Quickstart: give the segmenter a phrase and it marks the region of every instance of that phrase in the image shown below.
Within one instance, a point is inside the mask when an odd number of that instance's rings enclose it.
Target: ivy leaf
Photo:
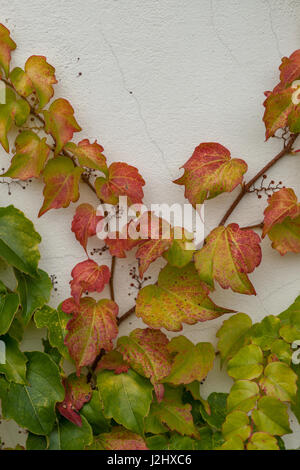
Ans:
[[[229,412],[236,410],[242,411],[246,413],[250,411],[254,408],[259,397],[259,388],[257,384],[249,380],[239,380],[234,383],[231,389],[227,399],[227,407]]]
[[[46,213],[49,209],[58,209],[64,207],[64,208],[69,206],[70,202],[76,202],[79,197],[79,183],[80,177],[83,171],[81,168],[75,167],[72,161],[67,157],[58,157],[49,161],[46,166],[43,173],[43,178],[45,183],[45,187],[43,192],[44,196],[44,202],[42,207],[39,212],[39,217]]]
[[[43,170],[48,157],[50,150],[46,142],[46,138],[40,139],[38,135],[31,131],[23,131],[17,138],[15,142],[16,152],[12,159],[10,167],[2,176],[23,180],[27,180],[30,178],[38,178]]]
[[[238,185],[242,183],[243,175],[247,170],[247,164],[242,159],[231,159],[230,151],[218,143],[211,142],[209,143],[203,143],[196,147],[192,157],[187,161],[183,167],[185,171],[183,176],[173,183],[185,186],[185,196],[194,207],[198,204],[202,204],[207,199],[213,198],[223,192],[230,192]]]
[[[39,308],[43,307],[49,300],[52,287],[51,280],[46,272],[42,270],[38,269],[38,277],[33,278],[15,269],[14,271],[18,284],[16,290],[20,297],[20,303],[22,308],[21,317],[26,326],[29,322],[33,313]]]
[[[78,376],[82,367],[92,364],[94,360],[100,352],[101,349],[108,351],[113,348],[112,340],[117,336],[118,332],[117,320],[118,310],[117,304],[111,300],[103,299],[97,302],[93,299],[89,297],[82,298],[77,308],[75,303],[71,312],[66,306],[66,300],[62,305],[62,310],[66,313],[73,313],[73,318],[68,322],[67,327],[68,332],[65,338],[65,343],[68,348],[70,356],[74,359],[76,366]]]
[[[208,290],[204,283],[201,283],[193,264],[189,265],[181,269],[176,268],[168,265],[162,269],[159,275],[157,285],[150,285],[141,289],[137,298],[136,307],[136,315],[142,318],[144,322],[153,328],[165,328],[170,331],[180,331],[182,328],[182,323],[194,324],[200,321],[206,321],[216,318],[225,313],[230,313],[230,310],[219,307],[214,304],[208,296]]]
[[[272,315],[268,315],[260,323],[254,324],[249,333],[251,337],[251,342],[257,345],[264,351],[270,350],[275,340],[279,338],[280,320],[279,318]]]
[[[76,238],[83,247],[87,253],[87,246],[88,238],[96,235],[97,224],[104,218],[101,216],[97,216],[96,210],[93,207],[93,206],[87,203],[85,203],[78,206],[75,213],[72,223],[72,232],[75,234]]]
[[[286,363],[278,362],[276,361],[268,364],[264,371],[264,376],[261,378],[259,383],[261,388],[266,395],[275,397],[283,401],[294,401],[296,395],[297,389],[297,375],[293,371]]]
[[[181,268],[185,266],[190,263],[193,259],[194,254],[195,250],[195,246],[193,242],[187,241],[184,237],[183,239],[174,239],[170,247],[167,251],[163,253],[163,256],[170,265],[176,267]]]
[[[272,344],[271,350],[271,354],[275,357],[276,360],[287,363],[289,365],[290,365],[292,357],[292,352],[289,344],[284,341],[285,340],[279,339]]]
[[[57,348],[61,355],[67,358],[69,357],[67,348],[64,343],[64,339],[66,335],[67,331],[66,327],[69,320],[69,316],[64,312],[60,305],[57,309],[53,309],[45,304],[44,306],[36,311],[34,317],[35,323],[37,328],[48,328],[49,334],[49,339],[50,343],[53,347]]]
[[[33,55],[34,56],[29,57],[25,65],[25,71],[19,68],[15,68],[10,75],[11,80],[17,92],[22,96],[26,97],[35,91],[39,101],[38,111],[45,107],[46,105],[54,95],[53,85],[57,83],[55,76],[55,68],[46,62],[46,57]]]
[[[234,292],[250,295],[256,294],[255,290],[246,273],[251,273],[261,263],[261,258],[260,237],[252,230],[241,230],[237,224],[231,224],[226,227],[222,226],[218,227],[212,231],[206,239],[206,243],[203,248],[195,254],[195,265],[201,280],[207,284],[210,288],[214,288],[214,280],[218,281],[222,288],[226,289],[230,287]]]
[[[109,282],[110,276],[110,272],[109,268],[105,265],[100,266],[94,261],[90,259],[84,261],[77,264],[72,270],[71,274],[73,278],[70,282],[71,290],[71,294],[77,303],[79,303],[82,293],[86,291],[89,292],[102,292],[105,286]]]
[[[236,437],[231,438],[223,443],[221,446],[215,448],[214,450],[244,450],[244,445],[243,440],[238,436],[234,436]]]
[[[90,385],[87,381],[86,376],[82,375],[78,377],[74,374],[70,374],[67,379],[64,379],[63,383],[65,390],[65,397],[63,401],[56,406],[61,415],[63,416],[71,422],[78,426],[82,427],[82,419],[79,413],[84,404],[90,401],[92,394],[92,390]]]
[[[124,238],[120,237],[123,236],[120,232],[115,232],[109,235],[104,241],[107,246],[108,246],[110,254],[119,258],[126,258],[126,251],[129,251],[141,243],[140,239],[135,240],[130,238],[126,233]]]
[[[292,432],[289,426],[289,420],[287,408],[286,404],[285,404],[276,398],[268,396],[263,396],[258,402],[258,409],[253,411],[252,418],[256,426],[257,430],[268,433],[272,435],[282,436],[283,435]]]
[[[95,435],[97,435],[101,433],[109,432],[111,428],[110,423],[105,417],[103,413],[102,404],[101,405],[99,394],[97,390],[93,390],[91,400],[83,406],[79,415],[84,416],[91,426]]]
[[[145,182],[135,167],[122,162],[114,162],[108,167],[107,177],[98,177],[95,181],[95,188],[99,198],[106,203],[116,205],[119,200],[119,196],[127,196],[129,205],[137,203],[141,203],[144,195],[142,187],[145,185]]]
[[[123,359],[123,358],[122,354],[115,350],[112,350],[105,354],[98,363],[96,370],[96,372],[97,372],[103,369],[107,370],[111,370],[115,372],[115,374],[118,374],[129,371],[129,366]]]
[[[206,421],[209,426],[218,431],[222,431],[222,426],[225,420],[227,413],[227,401],[228,393],[218,393],[214,392],[209,395],[207,402],[207,411],[201,402],[200,407],[200,411],[202,418]]]
[[[11,57],[11,51],[15,50],[16,48],[16,43],[11,39],[10,35],[10,31],[2,24],[0,24],[0,67],[2,67],[5,73],[6,77],[7,78],[8,78],[9,72],[9,68]]]
[[[76,121],[74,114],[74,110],[70,103],[66,99],[59,98],[50,105],[49,110],[44,110],[43,113],[45,121],[45,131],[53,137],[56,143],[56,147],[55,152],[57,154],[63,149],[64,145],[72,139],[74,133],[81,131],[81,128]]]
[[[11,205],[11,206],[0,208],[0,256],[10,265],[25,273],[34,277],[38,275],[37,268],[40,256],[38,248],[38,244],[42,241],[40,235],[36,232],[32,223],[22,212]]]
[[[279,446],[278,446],[276,438],[267,433],[263,432],[255,432],[251,437],[247,445],[247,450],[279,450]]]
[[[57,425],[51,433],[49,437],[49,445],[48,450],[83,450],[93,442],[93,436],[91,427],[85,418],[82,415],[82,427],[77,426],[69,421],[62,417],[57,421]]]
[[[171,430],[177,431],[179,434],[197,437],[198,433],[195,427],[191,411],[191,404],[182,404],[181,393],[181,389],[175,389],[166,386],[164,398],[160,403],[156,402],[152,404],[149,416],[153,416],[157,418],[159,422],[167,426]]]
[[[148,414],[150,409],[150,405],[152,401],[152,386],[148,380],[142,377],[132,370],[130,370],[126,373],[116,375],[111,371],[102,370],[98,375],[97,381],[99,390],[100,398],[103,404],[104,415],[108,418],[113,418],[117,423],[122,425],[132,432],[142,435],[144,434],[144,419]]]
[[[282,326],[280,329],[280,336],[288,343],[292,343],[300,338],[300,296],[298,296],[292,304],[283,312],[279,316]]]
[[[244,441],[248,439],[251,433],[251,427],[249,424],[249,419],[246,413],[238,410],[235,410],[227,415],[224,423],[222,427],[222,431],[226,441],[232,438],[239,437]]]
[[[79,164],[81,166],[101,171],[101,172],[106,173],[107,171],[106,158],[102,153],[105,149],[95,141],[94,143],[90,143],[88,139],[84,139],[77,144],[70,142],[65,145],[65,149],[73,153],[78,159]]]
[[[221,364],[230,359],[238,352],[240,348],[246,344],[247,340],[246,336],[252,325],[252,321],[250,317],[243,313],[239,313],[224,321],[222,326],[219,330],[216,335],[219,338],[218,347],[221,357]]]
[[[292,82],[300,77],[300,50],[297,50],[293,52],[289,58],[285,57],[282,58],[282,62],[279,68],[280,72],[280,78],[282,85],[287,85],[292,83]]]
[[[199,343],[195,345],[184,336],[177,336],[171,340],[167,347],[171,354],[175,355],[173,365],[169,375],[164,380],[164,381],[175,385],[192,383],[196,380],[200,382],[207,376],[208,372],[212,369],[215,355],[213,346],[209,343]]]
[[[272,247],[278,251],[282,255],[283,255],[290,251],[298,253],[300,250],[300,205],[292,188],[282,188],[268,199],[268,205],[264,212],[264,221],[263,236],[264,238],[267,234],[272,242]]]
[[[21,99],[17,99],[14,91],[7,87],[6,88],[6,96],[5,103],[0,105],[0,142],[6,152],[9,152],[9,144],[7,135],[11,128],[14,122],[19,127],[25,124],[30,113],[30,106],[25,100]]]
[[[95,437],[93,444],[89,446],[88,450],[140,450],[148,450],[145,442],[140,435],[134,433],[120,426],[118,426],[113,428],[111,432],[109,433],[100,434],[99,436]]]
[[[7,393],[2,400],[2,407],[3,415],[8,419],[13,419],[21,426],[26,428],[34,434],[47,435],[51,432],[55,421],[55,413],[54,409],[56,403],[63,400],[64,396],[64,390],[60,378],[59,370],[55,363],[45,353],[37,352],[28,352],[26,355],[28,360],[27,367],[27,381],[28,385],[24,385],[11,383]]]
[[[273,90],[273,92],[269,93],[265,101],[264,100],[265,112],[263,118],[265,124],[266,130],[266,140],[275,135],[276,131],[279,129],[285,128],[288,124],[288,119],[291,112],[295,107],[292,101],[292,95],[295,90],[292,88],[286,88],[288,89]]]
[[[16,340],[7,335],[1,338],[1,341],[3,341],[5,345],[5,362],[4,364],[0,362],[0,374],[4,374],[8,381],[20,384],[26,384],[26,365],[27,359],[25,355],[20,351],[18,343]]]
[[[261,348],[255,345],[251,344],[243,347],[238,351],[228,363],[227,368],[228,375],[237,380],[251,380],[256,378],[260,376],[263,370],[263,354]]]
[[[28,432],[28,434],[26,442],[26,450],[46,450],[48,445],[47,442],[47,440],[45,436],[39,436]]]
[[[170,373],[172,365],[172,358],[171,354],[168,350],[168,345],[169,341],[165,334],[158,330],[147,328],[145,329],[136,329],[131,332],[129,336],[124,336],[118,339],[117,347],[122,354],[125,361],[138,373],[150,379],[154,386]]]
[[[8,293],[6,294],[0,294],[0,335],[7,333],[13,321],[15,315],[19,307],[19,296],[14,293]]]

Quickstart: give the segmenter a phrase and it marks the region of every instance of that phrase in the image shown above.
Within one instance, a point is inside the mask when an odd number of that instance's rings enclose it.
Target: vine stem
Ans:
[[[221,220],[219,226],[223,225],[227,220],[254,183],[261,177],[277,162],[283,157],[288,154],[291,153],[293,145],[297,138],[299,134],[297,133],[291,135],[289,140],[285,144],[283,149],[272,159],[247,183],[242,186],[240,192],[227,211]]]
[[[109,283],[110,293],[111,300],[115,301],[114,283],[114,277],[116,262],[116,257],[114,256],[112,256],[111,263],[111,274]]]

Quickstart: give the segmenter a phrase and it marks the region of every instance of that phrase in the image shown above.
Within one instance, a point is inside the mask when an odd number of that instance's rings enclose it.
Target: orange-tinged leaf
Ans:
[[[76,202],[79,197],[79,183],[80,177],[83,171],[81,168],[75,167],[72,161],[67,157],[58,157],[49,161],[46,166],[43,173],[43,178],[45,183],[45,187],[43,192],[44,196],[44,202],[42,207],[39,212],[39,217],[49,210],[52,209],[57,209],[69,206],[70,202]]]
[[[294,51],[288,59],[288,57],[284,57],[282,58],[282,62],[279,68],[280,72],[280,79],[283,85],[287,85],[292,83],[296,79],[300,78],[300,49],[295,51]]]
[[[10,75],[10,79],[14,87],[14,88],[18,94],[24,97],[27,97],[34,92],[34,88],[31,80],[28,76],[24,71],[24,70],[19,67],[15,67],[11,72]]]
[[[169,249],[172,243],[172,238],[169,239],[149,240],[141,244],[136,254],[136,257],[139,261],[139,272],[140,278],[143,278],[144,274],[152,262],[162,255],[167,249]]]
[[[76,365],[77,375],[80,375],[81,368],[92,364],[95,359],[102,349],[109,351],[113,348],[112,340],[117,336],[118,332],[117,320],[118,310],[117,304],[111,300],[103,299],[97,302],[88,296],[80,300],[79,307],[73,302],[73,312],[70,312],[72,303],[67,299],[62,305],[62,310],[66,313],[73,313],[73,318],[68,322],[67,327],[68,332],[65,338],[65,343],[68,348],[70,355],[74,360]]]
[[[88,139],[84,139],[77,144],[70,142],[65,145],[65,148],[74,154],[78,159],[79,164],[82,166],[101,171],[105,173],[107,172],[106,158],[102,153],[105,149],[95,141],[94,143],[90,143]]]
[[[53,102],[50,106],[48,110],[43,111],[44,116],[45,120],[45,129],[47,133],[51,134],[54,139],[55,139],[56,145],[55,153],[57,154],[61,151],[65,144],[71,140],[73,136],[74,132],[78,132],[81,131],[81,128],[76,121],[74,117],[74,110],[70,103],[66,99],[59,98]]]
[[[111,204],[117,204],[120,196],[127,196],[129,205],[137,203],[141,203],[144,195],[142,187],[146,184],[136,167],[120,162],[113,162],[108,169],[108,173],[106,178],[100,177],[95,180],[95,186],[98,197],[106,203]]]
[[[284,89],[278,92],[274,91],[268,95],[265,101],[264,100],[265,112],[263,118],[265,124],[266,130],[266,141],[275,134],[277,130],[286,127],[288,123],[289,116],[295,107],[295,106],[292,102],[292,95],[295,90],[292,88],[287,88],[289,89]]]
[[[209,143],[203,143],[196,147],[192,157],[187,161],[183,167],[185,171],[183,176],[175,181],[174,183],[185,186],[185,196],[194,207],[197,204],[202,204],[204,200],[213,198],[223,192],[230,192],[243,181],[243,175],[247,170],[247,165],[242,159],[232,159],[230,151],[218,143],[211,142]]]
[[[126,256],[126,251],[129,251],[139,244],[140,244],[141,240],[133,240],[128,237],[126,238],[120,238],[120,233],[118,232],[114,234],[114,238],[112,238],[112,234],[105,239],[105,243],[108,247],[111,255],[120,258],[125,258]]]
[[[71,294],[77,303],[79,303],[82,293],[86,291],[89,292],[102,292],[105,286],[109,282],[110,276],[110,272],[109,268],[105,265],[100,266],[94,261],[90,259],[84,261],[77,264],[73,269],[71,274],[73,278],[70,282],[71,290]]]
[[[46,138],[40,139],[38,135],[31,131],[23,131],[17,138],[15,142],[16,152],[12,159],[10,167],[2,176],[4,176],[21,180],[26,180],[33,177],[38,178],[43,170],[48,157],[50,150],[46,142]]]
[[[5,73],[6,77],[8,77],[11,57],[11,51],[12,51],[17,48],[16,47],[16,43],[11,39],[10,35],[10,31],[2,24],[0,24],[0,67],[2,67]]]
[[[87,450],[115,450],[119,451],[126,450],[148,450],[145,442],[141,436],[130,431],[120,426],[112,427],[112,431],[109,433],[104,433],[99,435],[95,438],[94,443]]]
[[[65,389],[65,397],[63,401],[56,406],[61,415],[63,416],[71,422],[78,426],[82,427],[82,420],[80,415],[78,412],[83,406],[86,403],[90,401],[92,395],[92,391],[91,386],[87,381],[86,376],[82,375],[78,377],[74,374],[71,374],[68,378],[63,380],[63,384]]]
[[[97,225],[103,218],[103,216],[97,216],[97,212],[92,205],[87,203],[83,203],[77,207],[72,223],[72,231],[75,234],[76,238],[83,247],[86,252],[88,238],[96,235],[96,231]]]
[[[231,311],[218,306],[214,304],[208,295],[209,291],[208,287],[200,280],[194,265],[191,263],[183,268],[178,268],[168,265],[162,269],[159,275],[157,284],[153,285],[149,285],[141,289],[138,295],[136,305],[136,315],[142,318],[145,323],[153,328],[165,328],[170,331],[180,331],[182,328],[182,323],[193,324],[214,319],[225,313],[230,313]]]
[[[195,255],[195,264],[201,280],[207,284],[210,288],[214,288],[214,279],[225,289],[230,287],[233,291],[249,295],[255,294],[255,290],[247,275],[252,272],[261,263],[261,257],[260,238],[253,230],[241,230],[237,224],[231,224],[226,227],[222,226],[218,227],[212,231],[206,239],[205,245]]]
[[[129,369],[129,364],[126,363],[123,359],[122,354],[115,350],[112,350],[105,354],[98,363],[96,370],[96,372],[97,372],[104,369],[105,370],[113,370],[116,374],[120,374],[128,371]]]

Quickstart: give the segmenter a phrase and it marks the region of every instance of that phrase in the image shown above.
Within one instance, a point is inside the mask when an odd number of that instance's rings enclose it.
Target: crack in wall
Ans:
[[[269,10],[269,14],[270,28],[272,33],[275,40],[276,48],[280,59],[281,59],[283,55],[280,50],[279,41],[279,40],[278,36],[274,27],[272,11],[272,7],[271,6],[269,0],[266,0],[266,4],[268,5]]]

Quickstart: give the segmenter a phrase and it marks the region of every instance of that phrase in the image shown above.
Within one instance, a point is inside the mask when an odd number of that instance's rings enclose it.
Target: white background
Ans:
[[[183,189],[171,182],[182,173],[179,168],[190,156],[195,146],[206,141],[220,142],[231,150],[232,156],[245,159],[249,166],[248,179],[281,149],[281,140],[264,142],[264,126],[262,122],[264,91],[272,89],[278,80],[278,68],[281,56],[288,55],[300,47],[300,0],[214,0],[46,0],[0,0],[0,21],[9,28],[18,47],[13,56],[13,65],[23,66],[27,56],[42,53],[55,68],[59,82],[56,88],[57,95],[69,99],[75,110],[77,119],[84,131],[74,137],[78,140],[83,138],[96,139],[104,146],[108,161],[124,161],[138,167],[146,181],[145,204],[184,202]],[[16,184],[12,184],[10,197],[6,184],[0,184],[1,205],[14,204],[33,220],[43,239],[41,246],[41,267],[58,277],[57,291],[52,295],[51,304],[55,306],[69,295],[70,271],[75,264],[85,259],[85,253],[69,229],[76,206],[50,212],[38,219],[37,214],[42,202],[42,183],[38,181],[31,184],[24,190]],[[291,254],[283,257],[271,249],[267,238],[263,243],[263,262],[251,277],[257,291],[257,297],[244,296],[217,288],[213,296],[216,303],[248,313],[255,322],[268,314],[277,314],[289,306],[300,292],[300,256]],[[135,264],[134,257],[119,261],[115,282],[118,303],[122,313],[133,305],[134,290],[130,287],[129,268]],[[246,196],[230,220],[243,225],[250,225],[261,221],[266,199],[258,200],[254,194]],[[294,188],[299,198],[300,159],[287,156],[267,176]],[[215,227],[236,193],[219,196],[206,205],[206,231]],[[222,323],[222,319],[184,328],[184,333],[195,342],[210,341],[216,344],[215,333]],[[205,396],[212,390],[227,391],[231,381],[216,367],[201,390]],[[15,432],[12,424],[0,425],[0,436],[7,446],[22,440],[24,436]],[[38,336],[32,329],[27,335],[24,349],[39,348]],[[82,186],[80,203],[86,201],[96,204],[94,196]],[[300,447],[300,432],[286,439],[289,447]],[[9,156],[0,149],[0,167],[9,168]],[[122,334],[143,323],[134,319],[122,327]],[[101,242],[93,238],[89,247],[101,247]],[[158,263],[151,270],[153,279],[162,264]],[[104,254],[103,258],[109,265],[109,256]]]

